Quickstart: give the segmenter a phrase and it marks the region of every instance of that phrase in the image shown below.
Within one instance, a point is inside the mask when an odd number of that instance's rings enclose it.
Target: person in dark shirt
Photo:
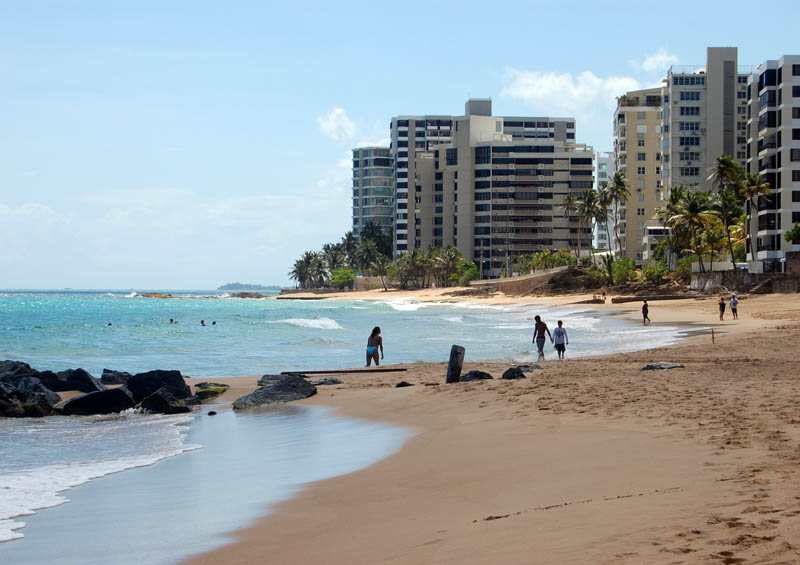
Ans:
[[[643,321],[643,325],[648,324],[652,321],[650,320],[649,315],[649,308],[647,300],[644,300],[643,303],[641,311],[642,313]]]

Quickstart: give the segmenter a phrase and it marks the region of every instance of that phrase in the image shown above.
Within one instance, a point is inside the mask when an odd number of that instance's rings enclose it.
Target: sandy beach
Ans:
[[[194,558],[189,563],[745,563],[797,563],[800,559],[800,383],[795,350],[800,343],[800,297],[792,295],[745,297],[740,306],[740,320],[719,322],[714,298],[652,303],[651,316],[655,323],[679,323],[716,330],[713,344],[710,333],[698,332],[677,346],[622,355],[560,362],[550,359],[523,381],[498,380],[508,363],[469,363],[469,352],[464,368],[489,370],[497,380],[443,385],[444,364],[414,364],[403,374],[344,376],[342,386],[320,387],[319,394],[304,402],[332,406],[345,415],[387,422],[409,428],[415,434],[400,452],[365,470],[312,485],[268,516],[235,535],[236,543]],[[596,307],[638,320],[639,303]],[[640,371],[650,361],[680,362],[685,368],[662,371]],[[232,399],[253,386],[254,379],[237,379],[225,398]],[[404,298],[439,300],[436,294],[403,294]],[[416,386],[394,389],[401,377]],[[493,297],[493,301],[515,300],[511,297]]]

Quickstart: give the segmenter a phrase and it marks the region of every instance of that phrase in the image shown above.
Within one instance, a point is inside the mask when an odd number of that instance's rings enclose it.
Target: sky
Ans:
[[[578,141],[602,150],[611,150],[611,115],[616,97],[626,90],[656,85],[670,64],[704,64],[706,46],[738,46],[740,64],[753,65],[800,51],[797,29],[800,2],[759,0],[763,26],[740,20],[753,12],[754,1],[704,1],[640,2],[555,0],[487,2],[370,2],[160,1],[2,0],[0,4],[0,288],[92,288],[209,289],[230,281],[287,284],[290,265],[301,252],[338,239],[351,227],[350,152],[353,146],[387,141],[390,116],[404,114],[461,114],[467,97],[492,97],[495,115],[575,116]]]

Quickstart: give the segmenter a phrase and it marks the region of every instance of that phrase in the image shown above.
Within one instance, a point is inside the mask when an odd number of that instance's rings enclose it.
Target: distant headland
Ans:
[[[216,289],[220,291],[276,291],[282,288],[279,286],[267,286],[256,284],[235,282],[222,285]]]

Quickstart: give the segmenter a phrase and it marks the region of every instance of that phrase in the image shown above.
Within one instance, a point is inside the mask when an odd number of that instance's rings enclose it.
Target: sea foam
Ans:
[[[304,328],[320,329],[327,330],[337,330],[344,329],[336,320],[324,317],[318,318],[289,318],[280,320],[276,320],[269,322],[275,324],[286,324]]]

